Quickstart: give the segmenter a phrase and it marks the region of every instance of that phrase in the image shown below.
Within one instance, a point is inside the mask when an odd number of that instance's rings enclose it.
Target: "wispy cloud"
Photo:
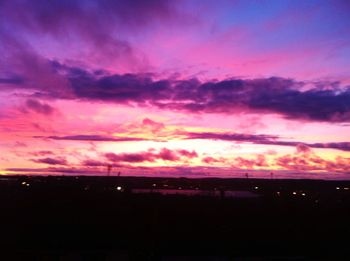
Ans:
[[[146,140],[146,139],[134,137],[116,137],[112,136],[94,135],[71,135],[67,136],[34,136],[34,138],[52,139],[55,140],[62,140],[81,141],[92,141],[111,142],[117,142],[136,141],[142,141]]]

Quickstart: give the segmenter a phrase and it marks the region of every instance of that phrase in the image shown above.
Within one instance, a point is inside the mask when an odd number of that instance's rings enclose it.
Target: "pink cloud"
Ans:
[[[158,160],[168,161],[172,161],[174,162],[183,160],[183,158],[187,159],[191,159],[199,156],[195,151],[179,150],[170,150],[166,148],[162,148],[158,153],[155,149],[149,149],[148,151],[132,153],[123,153],[119,154],[111,153],[107,153],[104,155],[106,159],[112,162],[122,162],[135,163],[150,162],[154,162]]]

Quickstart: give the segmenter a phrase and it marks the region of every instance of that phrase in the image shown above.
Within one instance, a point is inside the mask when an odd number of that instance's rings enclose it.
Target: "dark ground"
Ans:
[[[182,179],[111,177],[1,177],[0,182],[1,229],[0,260],[182,260],[350,260],[350,181],[278,180],[202,179]],[[144,194],[131,194],[131,188],[179,188],[186,189],[251,191],[261,196],[254,198],[238,198],[170,195],[166,196],[152,193]],[[123,191],[118,191],[116,186],[121,186]]]

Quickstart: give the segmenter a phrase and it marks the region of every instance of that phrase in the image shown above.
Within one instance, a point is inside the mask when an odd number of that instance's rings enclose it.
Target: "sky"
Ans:
[[[107,165],[113,166],[111,175],[161,176],[186,177],[244,177],[246,173],[254,177],[294,178],[331,179],[350,179],[350,37],[349,0],[316,1],[283,0],[253,1],[191,0],[185,1],[147,0],[120,1],[104,0],[54,0],[50,1],[2,0],[0,4],[0,174],[73,175],[107,175]]]

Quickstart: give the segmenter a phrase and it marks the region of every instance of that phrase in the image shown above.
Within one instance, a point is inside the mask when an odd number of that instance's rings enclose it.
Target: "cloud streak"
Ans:
[[[311,143],[296,141],[284,141],[279,135],[255,134],[234,133],[226,132],[191,132],[183,130],[175,130],[168,133],[169,137],[175,136],[179,139],[190,140],[196,139],[203,140],[214,140],[229,141],[241,143],[248,143],[262,145],[297,147],[301,150],[307,148],[330,149],[345,151],[350,151],[350,142],[339,142]],[[82,141],[105,142],[122,142],[153,141],[160,141],[164,142],[168,138],[165,136],[160,138],[156,135],[155,137],[144,138],[134,137],[131,135],[127,136],[129,133],[120,133],[124,136],[116,137],[118,136],[98,135],[79,135],[57,136],[32,136],[36,138],[72,141]],[[152,131],[156,134],[160,128],[166,128],[162,124],[146,119],[152,122],[153,127]]]
[[[45,158],[33,159],[32,161],[37,163],[41,163],[49,165],[68,165],[68,163],[66,159],[64,158],[58,157],[60,158],[52,158],[49,157]]]
[[[146,139],[134,137],[116,137],[112,136],[96,135],[70,135],[68,136],[32,136],[35,138],[51,139],[56,140],[78,141],[91,141],[110,142],[118,142],[137,141],[142,141],[146,140]]]
[[[226,133],[200,132],[182,132],[182,134],[186,136],[187,139],[198,139],[221,140],[225,141],[246,142],[256,144],[266,145],[287,146],[302,148],[305,147],[317,148],[326,149],[333,149],[345,151],[350,151],[350,142],[338,142],[316,143],[308,143],[296,141],[285,141],[281,140],[279,136],[275,135],[255,134]]]

